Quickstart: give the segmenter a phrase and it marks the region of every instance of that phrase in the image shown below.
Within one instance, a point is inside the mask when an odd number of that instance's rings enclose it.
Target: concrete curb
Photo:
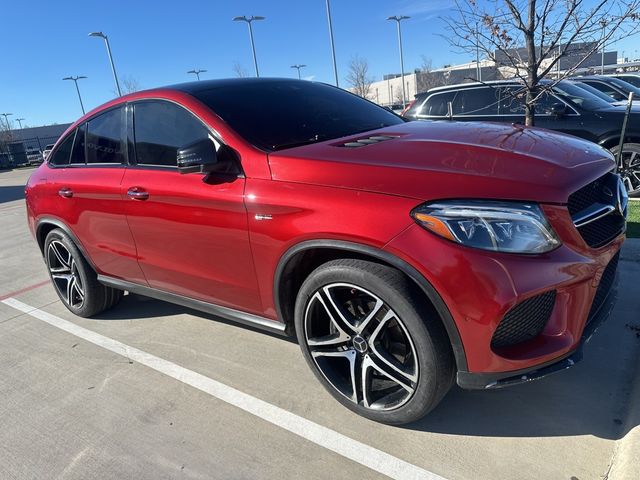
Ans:
[[[633,389],[628,400],[628,411],[626,420],[623,425],[624,431],[627,431],[626,435],[620,439],[616,441],[614,452],[609,473],[606,478],[609,480],[636,480],[640,479],[640,368],[636,368],[636,372],[633,382]]]
[[[616,442],[610,470],[606,478],[610,480],[640,480],[640,361],[640,352],[637,352],[635,359],[636,364],[627,405],[628,411],[622,427],[626,434]],[[622,252],[622,259],[627,261],[640,262],[640,239],[627,239]]]

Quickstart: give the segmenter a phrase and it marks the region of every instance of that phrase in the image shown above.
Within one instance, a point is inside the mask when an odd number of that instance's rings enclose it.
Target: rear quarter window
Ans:
[[[448,106],[449,102],[453,102],[456,96],[457,91],[446,91],[448,92],[436,93],[428,98],[418,115],[421,116],[440,117],[444,117],[448,116]]]
[[[86,160],[87,164],[99,163],[100,164],[121,164],[125,163],[125,133],[124,108],[120,107],[108,111],[93,118],[87,122],[86,140]]]
[[[56,166],[61,166],[68,165],[74,140],[75,130],[74,130],[60,143],[58,147],[49,157],[49,164]]]

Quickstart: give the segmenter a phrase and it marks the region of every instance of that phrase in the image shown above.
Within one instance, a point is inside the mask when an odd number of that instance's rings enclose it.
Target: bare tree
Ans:
[[[7,119],[5,124],[5,117],[0,116],[0,153],[6,149],[6,145],[14,140],[13,128],[10,120]]]
[[[364,98],[369,98],[371,86],[373,80],[369,74],[369,66],[367,60],[356,55],[356,56],[351,59],[349,66],[349,70],[346,79],[351,86],[351,90],[356,94]]]
[[[449,75],[445,72],[433,72],[432,63],[431,59],[423,55],[422,58],[422,64],[416,78],[418,92],[424,92],[432,88],[433,88],[450,84]]]
[[[588,58],[616,40],[637,33],[640,26],[640,0],[597,0],[593,3],[582,0],[488,0],[481,2],[474,0],[456,0],[456,13],[444,19],[448,26],[449,33],[446,37],[452,45],[468,53],[475,55],[478,49],[495,62],[498,68],[521,80],[523,87],[521,94],[524,98],[526,125],[533,125],[535,117],[535,103],[559,81],[574,73]],[[572,56],[571,61],[565,60],[566,68],[561,72],[557,65],[560,59]],[[554,81],[541,83],[542,79],[556,72]],[[582,44],[581,52],[576,52],[575,44]]]
[[[121,81],[122,85],[122,90],[123,94],[133,93],[140,90],[140,84],[137,78],[130,75],[123,77]]]
[[[238,62],[234,62],[232,69],[236,77],[243,78],[248,76],[248,71]]]

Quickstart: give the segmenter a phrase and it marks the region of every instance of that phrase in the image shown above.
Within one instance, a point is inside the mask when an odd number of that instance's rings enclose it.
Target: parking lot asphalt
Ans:
[[[611,320],[602,326],[585,349],[583,361],[572,368],[536,382],[498,391],[470,392],[454,388],[427,418],[402,428],[377,424],[350,413],[323,390],[306,366],[296,343],[220,320],[216,317],[136,295],[127,295],[117,307],[93,320],[76,317],[63,308],[50,284],[38,249],[26,227],[23,187],[31,169],[0,172],[0,301],[0,350],[0,479],[53,478],[88,479],[99,478],[218,478],[222,479],[345,478],[394,478],[499,479],[598,479],[606,476],[616,455],[628,455],[620,440],[638,431],[637,416],[631,415],[636,375],[640,357],[638,280],[640,273],[638,242],[625,245],[620,266],[620,295]]]

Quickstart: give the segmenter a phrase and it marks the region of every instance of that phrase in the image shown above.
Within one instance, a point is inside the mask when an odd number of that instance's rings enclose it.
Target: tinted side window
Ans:
[[[74,139],[75,130],[66,137],[63,141],[55,151],[49,158],[49,163],[57,166],[64,165],[68,165]]]
[[[524,115],[525,111],[525,102],[526,94],[522,88],[515,87],[500,88],[499,115]]]
[[[556,97],[550,94],[545,92],[536,102],[536,114],[544,114],[551,115],[553,105],[558,104],[563,104],[563,102]],[[568,113],[569,108],[566,112]]]
[[[525,115],[526,92],[523,88],[515,87],[500,88],[500,94],[499,111],[501,115]],[[535,113],[538,115],[551,115],[551,108],[554,104],[563,103],[561,100],[545,91],[535,102]]]
[[[427,102],[423,105],[422,110],[418,113],[419,115],[432,116],[444,117],[448,115],[448,103],[453,101],[456,95],[456,91],[451,91],[447,92],[439,93],[433,95],[428,98]]]
[[[425,104],[425,99],[424,97],[420,97],[415,99],[415,100],[412,104],[407,110],[404,115],[404,117],[413,118],[417,116],[420,112],[422,109],[424,102]]]
[[[460,90],[456,96],[452,107],[454,115],[498,115],[498,102],[499,96],[498,89],[492,88],[473,88]]]
[[[137,164],[172,166],[176,166],[178,149],[209,137],[209,133],[203,123],[186,110],[172,103],[157,101],[141,102],[134,105],[134,125],[136,158]]]
[[[124,112],[124,108],[117,108],[106,112],[90,120],[87,125],[86,140],[87,164],[102,163],[120,164],[125,163],[125,144],[124,140],[125,134],[124,122],[123,118]]]
[[[605,83],[596,81],[584,81],[584,83],[593,87],[611,97],[617,101],[626,99],[625,95],[622,94],[613,88],[609,85]]]
[[[86,164],[85,155],[85,136],[86,124],[82,124],[77,130],[73,147],[71,154],[70,164]]]

